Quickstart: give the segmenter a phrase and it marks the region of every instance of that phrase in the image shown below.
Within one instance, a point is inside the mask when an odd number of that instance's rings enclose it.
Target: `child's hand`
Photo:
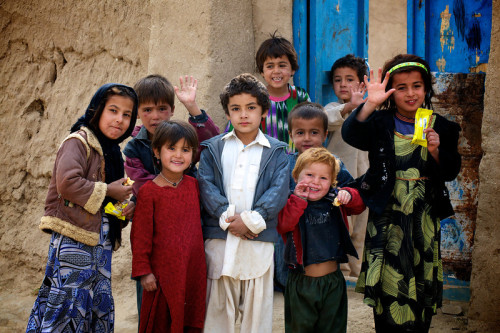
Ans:
[[[360,105],[362,103],[366,101],[366,98],[364,98],[365,92],[366,94],[366,89],[365,85],[362,81],[357,87],[353,86],[351,86],[351,98],[350,103],[352,104],[353,108],[353,109]]]
[[[368,95],[366,103],[376,108],[386,100],[395,90],[393,87],[386,92],[385,90],[389,79],[389,74],[387,72],[382,82],[382,70],[383,69],[379,68],[378,73],[378,79],[374,78],[373,70],[370,70],[370,81],[365,74],[364,78],[364,82]]]
[[[122,214],[126,219],[130,220],[133,216],[135,209],[135,204],[133,201],[129,201],[127,206],[123,209]]]
[[[339,202],[344,205],[349,203],[350,202],[352,198],[350,193],[348,191],[344,190],[340,190],[337,195],[337,197],[336,197]]]
[[[389,73],[386,73],[385,77],[382,82],[381,74],[382,76],[382,70],[383,69],[379,68],[378,73],[378,80],[374,78],[373,70],[370,70],[370,82],[365,74],[364,79],[364,83],[366,87],[368,94],[366,101],[362,108],[356,117],[357,121],[365,121],[376,109],[380,105],[396,90],[393,87],[386,92],[385,90],[389,79]]]
[[[143,276],[142,275],[140,281],[143,288],[145,290],[149,292],[155,291],[157,289],[156,280],[155,276],[151,273],[148,274]]]
[[[300,181],[296,186],[294,190],[294,194],[299,197],[305,200],[307,200],[309,196],[309,189],[310,191],[309,184],[305,181]]]
[[[246,226],[241,217],[239,214],[235,214],[235,215],[228,218],[226,220],[227,223],[230,223],[228,230],[234,235],[243,239],[252,239],[256,237],[258,237],[258,235],[251,232],[249,228]]]
[[[194,76],[189,76],[185,75],[184,81],[181,75],[180,79],[180,90],[177,86],[173,86],[178,99],[187,109],[191,116],[196,116],[201,114],[201,111],[197,105],[196,102],[197,80],[192,77]]]
[[[439,135],[434,129],[430,128],[427,128],[423,130],[426,135],[427,141],[427,148],[429,152],[434,159],[439,163],[439,151],[440,139]]]
[[[126,179],[127,178],[122,178],[107,185],[107,190],[106,195],[117,200],[121,202],[127,199],[128,199],[132,192],[132,186],[124,186],[123,183]]]

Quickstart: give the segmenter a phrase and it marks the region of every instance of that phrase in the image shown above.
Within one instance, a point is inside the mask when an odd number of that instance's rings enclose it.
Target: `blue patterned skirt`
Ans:
[[[111,286],[111,269],[112,245],[108,238],[109,224],[107,217],[103,216],[101,226],[99,244],[95,246],[88,246],[53,231],[49,248],[47,265],[44,279],[30,315],[26,332],[113,332],[114,326],[114,304]]]

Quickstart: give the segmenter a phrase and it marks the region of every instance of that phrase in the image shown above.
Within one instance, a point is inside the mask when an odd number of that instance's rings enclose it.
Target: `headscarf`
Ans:
[[[96,136],[102,148],[105,162],[105,182],[109,184],[116,180],[121,179],[124,175],[124,163],[119,144],[129,137],[133,130],[137,119],[138,99],[134,90],[130,87],[125,85],[113,83],[108,83],[99,88],[92,98],[88,106],[84,115],[80,117],[70,130],[72,132],[78,131],[83,126],[89,128]],[[131,120],[128,128],[122,136],[117,139],[110,139],[103,134],[98,126],[92,125],[91,121],[98,111],[101,113],[96,116],[101,116],[103,107],[99,110],[101,103],[105,103],[104,99],[109,89],[114,87],[121,88],[128,91],[132,98],[134,103]],[[121,241],[121,230],[122,226],[121,221],[114,216],[108,215],[108,219],[110,223],[109,237],[114,249],[118,248]],[[104,197],[103,207],[109,202],[114,204],[117,200],[110,197]]]

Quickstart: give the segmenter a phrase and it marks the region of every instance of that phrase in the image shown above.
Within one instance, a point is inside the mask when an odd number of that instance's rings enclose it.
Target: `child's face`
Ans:
[[[152,137],[157,126],[163,121],[168,121],[172,116],[174,112],[174,107],[164,102],[161,102],[157,104],[153,102],[147,102],[139,105],[138,110],[138,117],[142,122],[148,132],[148,136]]]
[[[132,99],[129,97],[117,95],[113,95],[107,101],[99,120],[99,130],[108,138],[114,140],[120,138],[127,130],[129,128],[134,104]]]
[[[268,57],[264,62],[262,75],[266,81],[268,90],[271,96],[278,96],[285,94],[288,90],[288,83],[292,75],[296,72],[293,70],[289,60],[287,56],[285,55],[276,58]]]
[[[162,146],[160,152],[156,148],[154,151],[155,156],[161,160],[162,169],[162,173],[168,178],[173,180],[181,177],[186,169],[189,168],[192,161],[193,153],[192,147],[188,146],[185,139],[182,139],[173,145],[172,146],[170,142]]]
[[[228,120],[230,120],[239,139],[245,144],[249,144],[256,138],[262,118],[267,115],[267,110],[262,114],[262,108],[258,103],[257,98],[247,93],[240,93],[229,98],[228,107],[229,116],[227,115]]]
[[[419,108],[423,105],[425,98],[426,91],[425,90],[425,85],[421,73],[418,71],[412,71],[410,72],[404,72],[395,74],[392,79],[392,88],[397,89],[393,92],[392,96],[398,110],[403,116],[414,117],[417,110]]]
[[[324,197],[329,191],[332,185],[332,167],[324,163],[315,162],[309,164],[300,172],[297,180],[295,181],[298,183],[303,181],[308,184],[309,188],[309,192],[308,201],[317,201]]]
[[[292,118],[292,128],[289,134],[299,154],[303,153],[307,149],[315,147],[322,147],[323,142],[326,140],[327,132],[325,132],[322,120],[319,118],[308,119],[300,118]]]
[[[355,70],[349,67],[343,67],[335,69],[333,77],[333,87],[336,97],[346,103],[350,101],[352,96],[351,89],[357,89],[359,85],[359,79]]]

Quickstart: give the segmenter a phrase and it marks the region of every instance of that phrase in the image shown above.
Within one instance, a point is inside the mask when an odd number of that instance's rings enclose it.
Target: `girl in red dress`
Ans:
[[[200,218],[199,193],[197,180],[185,174],[192,162],[198,146],[198,140],[194,128],[186,122],[172,120],[160,124],[155,131],[152,142],[154,158],[161,168],[161,174],[141,187],[133,220],[131,233],[132,253],[132,277],[140,278],[143,292],[139,332],[201,332],[204,324],[206,288],[206,266]]]

